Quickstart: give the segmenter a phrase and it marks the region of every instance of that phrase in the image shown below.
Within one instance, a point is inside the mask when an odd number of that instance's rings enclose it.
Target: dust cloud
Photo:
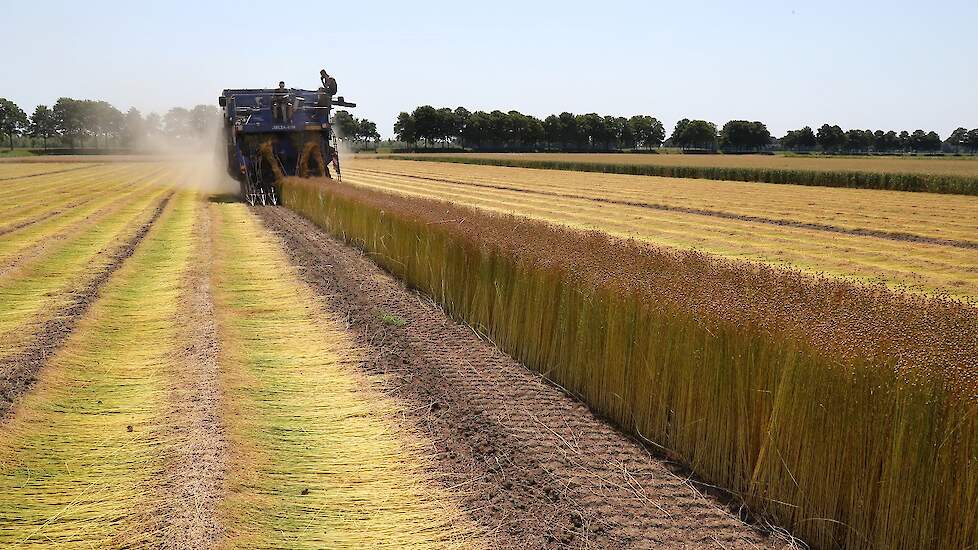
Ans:
[[[176,182],[176,187],[194,189],[206,194],[220,195],[238,193],[240,184],[227,173],[225,148],[221,124],[211,125],[199,138],[174,140],[161,135],[149,136],[141,142],[138,148],[142,153],[159,158],[164,162],[169,162],[184,169],[183,174]]]

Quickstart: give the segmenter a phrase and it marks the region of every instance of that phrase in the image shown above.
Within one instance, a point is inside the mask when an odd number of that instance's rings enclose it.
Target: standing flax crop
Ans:
[[[627,429],[666,448],[705,479],[734,491],[755,511],[820,548],[844,547],[959,548],[978,543],[978,419],[976,415],[978,312],[966,303],[907,294],[743,262],[727,261],[696,252],[679,252],[508,216],[494,215],[441,202],[390,195],[338,184],[287,179],[283,184],[283,203],[371,254],[382,266],[437,299],[449,313],[490,336],[504,350],[554,380]]]

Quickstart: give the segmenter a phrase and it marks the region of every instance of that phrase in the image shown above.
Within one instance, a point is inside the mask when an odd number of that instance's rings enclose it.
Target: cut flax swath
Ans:
[[[444,490],[432,483],[424,444],[399,426],[397,406],[371,386],[375,383],[357,370],[361,351],[354,348],[340,323],[316,307],[317,299],[292,270],[276,239],[265,231],[244,205],[212,205],[216,227],[214,292],[222,351],[219,359],[231,451],[229,491],[221,516],[231,538],[227,546],[247,548],[480,548],[469,521]]]
[[[368,251],[385,268],[439,301],[449,313],[490,336],[501,348],[558,383],[625,428],[670,450],[704,479],[737,493],[757,513],[819,548],[847,547],[960,548],[978,543],[978,372],[978,311],[965,303],[907,294],[753,264],[727,261],[695,252],[678,252],[508,216],[494,215],[437,201],[392,195],[330,182],[288,179],[283,184],[283,203],[331,232]]]
[[[169,191],[163,187],[148,188],[131,197],[128,203],[96,223],[82,227],[83,230],[56,241],[22,264],[7,264],[15,267],[0,272],[0,358],[10,356],[22,350],[40,327],[72,304],[75,291],[89,283],[111,260],[112,253],[138,231],[142,224],[149,220],[162,199]]]
[[[671,177],[701,179],[855,188],[974,195],[978,195],[978,177],[944,174],[893,173],[881,172],[803,170],[799,169],[663,165],[556,160],[416,155],[386,155],[379,158],[513,167]]]
[[[162,397],[176,333],[174,322],[181,275],[188,265],[195,198],[185,192],[173,200],[138,249],[100,290],[100,297],[80,323],[72,336],[41,373],[37,385],[20,401],[13,414],[0,427],[0,547],[76,545],[80,547],[130,547],[156,545],[158,520],[139,513],[149,499],[162,465],[161,450],[166,443],[160,424]]]

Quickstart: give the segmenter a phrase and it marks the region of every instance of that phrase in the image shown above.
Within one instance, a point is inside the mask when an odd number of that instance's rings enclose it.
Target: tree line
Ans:
[[[353,117],[347,110],[337,110],[333,115],[333,119],[332,123],[337,132],[340,137],[354,141],[363,143],[379,141],[381,136],[377,129],[376,123],[366,119],[360,119]]]
[[[106,148],[110,147],[131,148],[144,147],[159,137],[177,143],[200,139],[211,134],[222,122],[219,108],[212,105],[198,105],[191,108],[174,107],[161,116],[152,112],[144,116],[138,109],[131,108],[124,113],[104,100],[84,100],[62,97],[57,100],[53,106],[38,105],[30,116],[12,101],[0,97],[0,128],[8,139],[8,144],[11,149],[17,136],[40,141],[45,149],[53,143],[68,148],[83,147]]]
[[[52,106],[38,105],[30,117],[12,101],[0,97],[0,128],[10,149],[14,149],[14,137],[29,138],[36,143],[40,142],[45,150],[50,145],[72,148],[79,147],[110,148],[143,148],[164,144],[196,144],[211,137],[223,122],[220,109],[213,105],[197,105],[191,108],[174,107],[161,116],[152,112],[144,116],[138,109],[131,108],[124,113],[107,102],[98,100],[83,100],[61,97]],[[346,111],[336,111],[333,121],[341,136],[356,141],[375,141],[381,138],[375,123],[365,119],[356,119]]]
[[[549,116],[542,120],[516,111],[470,111],[463,107],[438,109],[425,104],[410,113],[400,112],[393,129],[398,140],[413,145],[422,141],[426,146],[455,144],[476,149],[496,149],[529,150],[541,148],[563,150],[605,150],[641,147],[651,148],[660,146],[665,138],[665,130],[661,122],[651,116],[639,115],[627,117],[602,116],[595,113],[577,115],[567,112]]]
[[[564,112],[541,119],[515,111],[470,111],[463,107],[439,109],[425,104],[410,112],[400,112],[393,128],[397,140],[413,146],[421,142],[426,146],[456,146],[478,150],[509,150],[606,151],[667,146],[692,151],[754,152],[772,150],[872,153],[926,152],[978,152],[978,129],[957,128],[945,141],[934,131],[843,130],[837,125],[824,124],[816,132],[810,127],[790,131],[780,138],[774,138],[764,123],[757,121],[731,120],[718,129],[715,123],[703,120],[681,119],[667,139],[664,125],[655,117],[644,115],[628,117],[602,116],[595,113],[579,114]]]

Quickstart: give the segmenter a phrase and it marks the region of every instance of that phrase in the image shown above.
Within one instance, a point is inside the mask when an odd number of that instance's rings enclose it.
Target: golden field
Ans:
[[[517,214],[575,227],[605,231],[614,235],[682,249],[695,249],[730,258],[749,260],[871,282],[878,282],[915,291],[967,298],[978,298],[978,199],[966,196],[671,178],[359,158],[344,172],[344,182],[410,195],[437,198],[493,211]]]
[[[433,153],[430,156],[515,159],[649,165],[704,167],[718,167],[829,171],[845,171],[930,174],[965,176],[978,176],[978,159],[971,157],[917,157],[901,156],[871,157],[759,155],[698,155],[676,154],[577,153]]]

